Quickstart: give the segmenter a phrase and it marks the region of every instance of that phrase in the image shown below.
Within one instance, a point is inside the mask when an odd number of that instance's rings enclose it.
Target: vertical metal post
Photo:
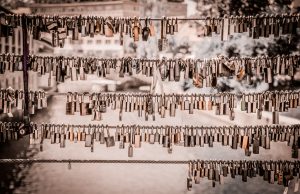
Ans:
[[[29,49],[29,45],[27,41],[28,39],[27,22],[27,18],[25,14],[23,14],[22,17],[22,29],[23,47],[22,65],[23,67],[23,77],[24,95],[25,100],[24,107],[24,124],[27,126],[29,126],[30,119],[29,110],[29,90],[28,83],[29,85],[28,78],[28,63]]]

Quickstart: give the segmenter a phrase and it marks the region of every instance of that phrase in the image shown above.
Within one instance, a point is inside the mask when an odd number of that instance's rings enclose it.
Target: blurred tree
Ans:
[[[270,6],[269,0],[250,0],[252,1],[244,0],[230,0],[229,7],[229,14],[232,15],[254,15],[264,13],[267,11],[269,4]]]
[[[167,52],[172,54],[172,57],[176,57],[176,55],[186,55],[191,53],[190,47],[191,47],[189,43],[187,42],[181,42],[181,43],[174,38],[175,37],[170,37],[169,42],[169,47],[167,51]]]
[[[275,39],[275,41],[269,44],[267,48],[267,54],[270,56],[274,56],[280,54],[284,55],[288,55],[294,53],[294,52],[298,54],[299,54],[299,43],[300,38],[299,34],[291,37],[284,37]]]
[[[299,32],[297,35],[289,36],[284,36],[277,38],[261,38],[257,40],[250,38],[245,34],[236,34],[228,42],[221,42],[217,40],[212,41],[210,40],[201,40],[201,45],[211,44],[211,47],[204,47],[199,45],[194,52],[197,53],[196,57],[206,57],[211,55],[224,55],[228,57],[236,57],[241,56],[245,57],[249,56],[253,57],[266,55],[270,56],[296,54],[299,54],[300,46],[300,38]],[[242,15],[273,14],[287,14],[291,13],[293,0],[215,0],[195,0],[197,3],[197,12],[196,17],[206,17],[204,16],[217,17],[227,15]],[[219,90],[223,91],[235,89],[244,87],[244,89],[255,88],[261,85],[261,79],[257,78],[252,86],[244,85],[243,82],[238,83],[234,83],[234,81],[229,79],[220,79],[219,84]],[[292,80],[290,82],[288,77],[286,78],[280,78],[275,81],[276,88],[272,85],[269,85],[269,89],[285,89],[293,85],[293,87],[300,87],[300,84]],[[299,9],[294,11],[299,13]]]
[[[129,44],[129,48],[132,50],[130,52],[136,53],[137,49],[138,48],[136,43],[134,42],[130,42]]]
[[[250,1],[246,0],[227,0],[223,1],[219,0],[195,0],[197,4],[198,15],[203,17],[204,16],[209,16],[214,17],[226,15],[247,15],[267,14],[278,14],[291,13],[291,5],[294,0],[254,0]],[[298,35],[288,38],[283,37],[275,38],[274,42],[270,42],[269,45],[265,46],[262,44],[256,43],[252,50],[253,50],[252,56],[263,55],[267,54],[271,56],[279,54],[290,54],[295,52],[299,52],[300,37],[298,33]],[[229,45],[225,50],[230,52],[232,51],[233,47],[237,47],[239,45]],[[227,53],[228,57],[232,53]]]
[[[232,57],[240,57],[240,53],[236,45],[232,45],[226,48],[226,52],[229,58]]]

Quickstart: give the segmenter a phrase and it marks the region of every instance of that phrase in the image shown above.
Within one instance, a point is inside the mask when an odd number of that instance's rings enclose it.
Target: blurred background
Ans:
[[[200,185],[194,185],[192,191],[186,190],[187,165],[140,165],[126,164],[122,165],[102,164],[73,164],[70,171],[65,164],[33,164],[31,165],[0,165],[0,193],[136,193],[250,193],[283,193],[284,187],[276,184],[270,185],[261,178],[248,179],[248,183],[243,183],[240,176],[235,179],[225,178],[225,185],[218,185],[213,189],[210,182],[203,180]],[[83,37],[75,42],[70,36],[66,39],[64,48],[51,47],[51,37],[47,34],[42,34],[41,41],[34,40],[30,36],[30,54],[49,56],[73,56],[110,58],[115,57],[162,58],[211,58],[219,56],[232,57],[248,57],[299,54],[300,38],[300,33],[294,36],[287,36],[253,39],[248,37],[248,33],[236,34],[228,41],[222,42],[219,36],[203,37],[203,23],[194,21],[179,22],[179,32],[172,36],[168,36],[169,44],[167,50],[159,53],[157,43],[159,36],[159,22],[155,23],[157,35],[146,42],[135,42],[129,37],[124,37],[124,45],[120,46],[119,36],[108,38],[103,36]],[[147,16],[158,18],[162,16],[184,18],[207,17],[215,17],[227,15],[244,15],[300,13],[300,0],[163,0],[159,1],[149,0],[139,0],[135,1],[125,0],[108,1],[90,0],[31,0],[25,1],[1,0],[0,12],[51,15],[68,15],[130,17],[143,17]],[[112,125],[123,124],[164,125],[198,125],[203,126],[246,125],[271,124],[271,114],[264,111],[262,120],[257,120],[255,115],[236,111],[236,119],[231,122],[227,116],[216,116],[213,112],[205,111],[197,111],[192,115],[177,111],[175,118],[169,118],[146,121],[133,113],[126,113],[123,117],[123,122],[119,121],[117,112],[109,111],[104,116],[104,121],[91,121],[91,116],[65,116],[65,109],[66,98],[61,96],[49,96],[48,101],[48,108],[37,112],[30,120],[37,122],[75,124],[108,124]],[[260,154],[246,157],[242,149],[234,150],[217,144],[212,148],[194,148],[174,147],[173,154],[168,154],[167,150],[158,145],[142,145],[142,148],[135,149],[133,159],[168,160],[215,159],[226,160],[255,159],[282,159],[291,160],[291,148],[281,142],[275,143],[271,142],[271,150],[261,150]],[[122,159],[127,160],[127,149],[121,150],[117,147],[107,148],[103,145],[95,145],[95,150],[92,154],[81,142],[68,144],[62,149],[48,141],[44,141],[44,151],[40,152],[38,147],[29,144],[29,137],[25,137],[20,140],[0,143],[0,158],[74,159]],[[73,81],[67,80],[63,83],[57,84],[53,81],[49,88],[48,83],[48,76],[39,76],[34,72],[29,72],[29,87],[33,90],[43,89],[49,92],[107,92],[118,92],[122,91],[139,92],[145,92],[149,91],[152,78],[148,78],[142,75],[119,78],[117,74],[112,73],[107,78],[100,78],[95,75],[89,75],[85,81]],[[299,68],[293,80],[288,76],[276,76],[272,84],[265,84],[261,78],[257,78],[255,84],[249,86],[245,82],[229,78],[219,79],[217,88],[195,88],[191,81],[183,80],[179,82],[163,82],[162,92],[169,93],[209,93],[227,91],[239,93],[244,92],[260,92],[269,90],[300,89],[300,71]],[[1,36],[0,47],[0,53],[9,53],[22,54],[22,29],[16,28],[12,37],[5,38]],[[22,72],[7,73],[0,75],[0,88],[23,89]],[[300,110],[292,109],[287,113],[280,113],[280,124],[300,124]],[[17,121],[22,119],[22,112],[14,111],[14,118],[7,118],[5,114],[0,114],[0,121]],[[294,193],[292,187],[288,193]]]

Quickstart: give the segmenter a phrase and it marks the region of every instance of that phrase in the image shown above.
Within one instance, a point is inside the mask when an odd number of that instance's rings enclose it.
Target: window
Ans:
[[[108,50],[109,51],[105,51],[104,54],[106,57],[112,57],[112,52]]]
[[[22,77],[18,77],[18,89],[23,89],[23,87],[22,83],[23,83]]]
[[[15,77],[13,77],[12,80],[12,87],[15,88],[16,88],[16,84]]]
[[[89,40],[88,39],[87,44],[92,44],[93,42],[93,40]]]
[[[12,44],[15,44],[15,39],[16,31],[14,30],[12,38]]]
[[[113,41],[116,43],[114,44],[118,44],[116,45],[120,44],[120,41],[118,40]]]
[[[106,7],[105,5],[105,10],[112,10],[113,7],[109,5],[107,5]]]
[[[101,44],[103,42],[100,40],[96,40],[97,45],[98,44]]]
[[[111,40],[106,40],[105,42],[106,44],[110,44],[111,42]]]
[[[21,30],[18,29],[18,38],[19,44],[21,41],[21,32],[22,34]]]
[[[123,8],[119,5],[114,5],[113,8],[113,10],[118,10]]]
[[[9,46],[7,44],[5,47],[5,53],[9,53]]]
[[[87,50],[87,55],[90,56],[94,56],[94,51],[93,50],[89,50],[88,52]]]
[[[9,81],[10,80],[6,79],[5,84],[5,88],[9,87]]]

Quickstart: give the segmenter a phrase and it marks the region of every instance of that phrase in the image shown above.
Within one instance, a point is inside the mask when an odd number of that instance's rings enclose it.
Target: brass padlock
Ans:
[[[132,146],[133,142],[133,134],[131,130],[130,129],[129,133],[131,141],[130,140],[130,145],[128,147],[128,157],[133,157],[133,144]]]
[[[85,147],[91,147],[92,146],[93,136],[91,133],[91,130],[89,126],[88,131],[85,136]]]
[[[64,132],[60,134],[60,148],[64,148],[65,146],[66,135]]]
[[[135,129],[134,142],[135,148],[140,148],[141,146],[141,140],[140,129],[138,127]]]
[[[100,134],[99,139],[100,144],[104,144],[105,142],[105,137],[103,125],[100,130]]]
[[[113,31],[114,28],[112,22],[112,18],[110,17],[108,17],[105,22],[104,30],[106,38],[107,37],[113,37],[114,32]]]
[[[167,49],[168,45],[168,39],[164,38],[162,39],[158,39],[158,45],[159,51],[163,51]]]
[[[133,29],[132,28],[133,38],[135,42],[138,41],[139,41],[139,36],[140,26],[140,22],[135,16],[132,27]]]
[[[107,133],[107,137],[105,137],[106,147],[111,147],[115,146],[115,141],[113,136],[110,136],[109,130],[107,125],[107,130],[106,128]]]
[[[149,28],[150,32],[150,36],[155,36],[155,27],[152,21],[149,19],[149,26],[150,24]]]

